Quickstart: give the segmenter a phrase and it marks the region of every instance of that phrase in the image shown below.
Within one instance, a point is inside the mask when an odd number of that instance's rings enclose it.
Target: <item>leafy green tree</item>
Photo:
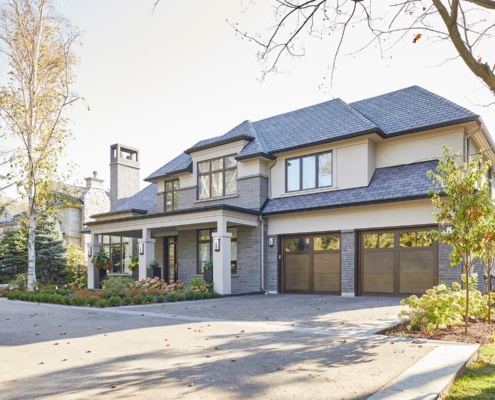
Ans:
[[[37,270],[37,277],[43,284],[62,284],[69,274],[67,266],[67,247],[62,237],[59,224],[53,217],[44,217],[39,220],[36,232],[35,250]]]
[[[468,162],[460,162],[462,156],[460,152],[451,154],[449,149],[444,146],[444,155],[435,172],[429,171],[428,176],[439,190],[431,191],[432,201],[435,208],[434,215],[436,222],[446,228],[434,233],[438,240],[451,246],[450,260],[452,266],[461,264],[467,277],[466,286],[465,333],[468,333],[469,297],[469,275],[477,259],[481,258],[484,243],[482,239],[483,229],[482,221],[493,211],[488,185],[485,178],[488,166],[479,154]]]
[[[27,231],[23,227],[8,230],[5,235],[0,241],[0,280],[2,283],[6,283],[13,279],[16,275],[28,272],[27,271]]]
[[[491,290],[491,276],[494,270],[493,268],[495,263],[495,207],[492,202],[490,213],[483,219],[481,227],[482,235],[482,249],[480,258],[483,263],[483,267],[487,276],[487,288],[488,298],[487,302],[488,310],[488,323],[491,323],[491,305],[492,301]]]
[[[0,60],[2,67],[0,71],[0,119],[4,121],[0,128],[6,136],[11,147],[9,151],[1,153],[9,167],[9,174],[1,177],[14,184],[21,197],[27,199],[28,205],[26,223],[28,234],[28,290],[34,290],[36,278],[35,240],[37,219],[55,205],[56,187],[55,182],[65,180],[58,175],[58,164],[70,134],[66,109],[78,98],[70,89],[74,77],[73,68],[76,62],[73,47],[80,33],[70,26],[69,22],[56,14],[53,0],[1,0],[0,5]]]

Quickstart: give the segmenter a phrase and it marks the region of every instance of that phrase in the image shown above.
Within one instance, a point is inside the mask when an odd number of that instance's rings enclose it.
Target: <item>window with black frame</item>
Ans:
[[[292,158],[286,160],[286,192],[306,190],[333,186],[333,168],[332,151]]]
[[[230,156],[219,157],[214,159],[198,162],[198,199],[206,199],[225,196],[232,195],[237,193],[237,162],[234,155],[228,155]]]
[[[197,274],[203,274],[204,272],[205,266],[212,262],[213,259],[212,254],[212,234],[216,230],[208,229],[197,230],[198,256]],[[237,265],[237,227],[228,227],[226,231],[232,234],[231,241],[231,274],[236,276],[238,272]]]
[[[178,197],[179,181],[177,178],[176,180],[166,181],[165,184],[165,189],[164,196],[165,208],[164,206],[165,211],[174,211],[178,209]]]

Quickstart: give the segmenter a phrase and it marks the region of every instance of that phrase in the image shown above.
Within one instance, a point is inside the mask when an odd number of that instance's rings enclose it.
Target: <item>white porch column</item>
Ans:
[[[148,229],[143,229],[142,239],[138,239],[139,259],[139,272],[138,279],[146,279],[147,275],[147,270],[149,263],[155,259],[155,249],[154,251],[155,243],[155,239],[151,239],[151,231]]]
[[[90,243],[88,243],[86,251],[87,251],[88,257],[87,273],[88,289],[95,289],[95,281],[96,269],[93,265],[93,257],[99,252],[102,247],[102,245],[98,240],[99,235],[91,233],[91,239]]]
[[[214,290],[221,295],[226,295],[231,294],[231,240],[232,234],[227,232],[227,223],[226,219],[222,218],[217,221],[217,232],[212,233],[213,241],[213,276]]]

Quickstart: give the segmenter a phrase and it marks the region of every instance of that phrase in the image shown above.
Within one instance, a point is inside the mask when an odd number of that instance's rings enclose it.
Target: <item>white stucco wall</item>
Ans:
[[[268,235],[276,235],[318,232],[326,232],[346,230],[356,230],[380,228],[434,224],[432,205],[430,199],[419,200],[397,203],[393,203],[336,209],[323,211],[293,213],[277,216],[268,217]]]

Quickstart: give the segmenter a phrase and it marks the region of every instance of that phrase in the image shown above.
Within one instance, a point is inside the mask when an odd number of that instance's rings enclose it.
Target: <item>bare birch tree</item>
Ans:
[[[0,127],[8,137],[10,151],[4,159],[8,166],[8,174],[4,176],[28,202],[27,218],[28,236],[28,290],[34,290],[36,279],[35,252],[35,234],[37,220],[47,205],[53,204],[53,199],[55,184],[58,180],[57,176],[59,160],[70,136],[65,109],[78,98],[70,89],[74,76],[73,70],[76,60],[73,50],[80,32],[70,26],[69,22],[56,13],[53,0],[1,0],[0,5],[0,62],[7,67],[0,70],[0,119],[3,123]]]

